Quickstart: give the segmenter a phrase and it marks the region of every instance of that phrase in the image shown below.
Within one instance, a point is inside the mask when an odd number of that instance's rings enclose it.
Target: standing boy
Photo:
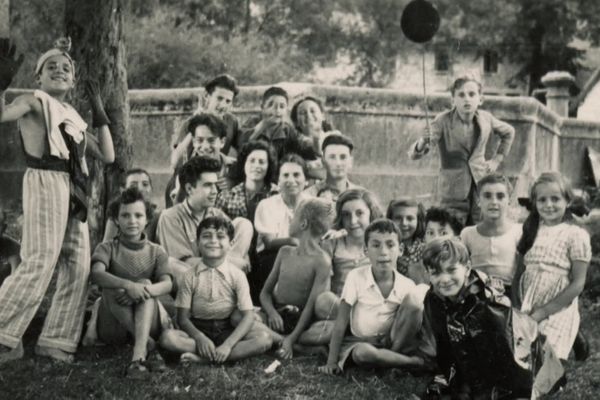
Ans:
[[[253,307],[248,282],[244,273],[227,261],[227,255],[234,232],[233,226],[227,218],[218,216],[205,218],[200,224],[197,231],[198,243],[202,256],[184,276],[182,285],[178,291],[176,301],[178,320],[181,330],[166,330],[161,337],[160,343],[165,349],[181,354],[181,361],[186,362],[220,363],[237,360],[264,353],[272,347],[272,340],[265,328],[258,328],[254,319]],[[232,313],[238,309],[242,315],[241,322],[234,328],[230,320]]]
[[[263,310],[262,316],[272,330],[286,335],[281,344],[280,355],[287,359],[292,358],[294,345],[297,341],[300,345],[324,345],[329,342],[331,331],[331,324],[326,321],[317,322],[307,330],[313,318],[315,299],[328,289],[331,273],[331,259],[319,244],[321,236],[329,229],[333,221],[335,211],[331,203],[320,199],[310,198],[301,202],[290,224],[289,235],[299,240],[298,246],[284,246],[280,248],[272,270],[269,275],[260,294],[260,299]]]
[[[4,93],[22,61],[22,57],[14,59],[15,49],[7,39],[0,39],[0,122],[19,121],[19,125],[27,167],[23,180],[23,211],[24,217],[21,254],[22,262],[0,288],[0,363],[23,357],[22,337],[41,303],[55,268],[59,270],[55,293],[36,347],[36,354],[67,362],[72,362],[81,333],[90,260],[88,229],[86,222],[87,210],[86,182],[87,170],[85,159],[86,141],[89,150],[106,163],[114,162],[114,151],[108,126],[109,122],[96,87],[88,91],[93,111],[93,126],[99,130],[98,143],[87,141],[86,124],[79,115],[65,100],[75,82],[74,64],[66,47],[54,48],[43,54],[36,63],[35,76],[41,90],[19,96],[9,106],[4,106]]]
[[[326,176],[325,180],[314,184],[306,189],[305,193],[310,195],[316,197],[325,193],[331,194],[331,198],[334,203],[342,192],[351,189],[363,189],[351,182],[348,177],[353,164],[353,159],[352,152],[354,147],[352,140],[348,137],[336,133],[328,136],[323,140],[322,149],[323,155],[322,159],[326,172]]]
[[[441,169],[438,184],[437,195],[441,202],[441,206],[452,210],[463,224],[472,225],[479,220],[476,195],[476,184],[485,175],[495,171],[510,151],[515,132],[514,128],[508,124],[499,120],[490,113],[479,109],[483,101],[481,84],[476,76],[468,74],[456,78],[451,88],[453,108],[438,115],[432,123],[430,132],[415,143],[408,154],[413,159],[418,159],[428,153],[432,141],[437,143],[440,155]],[[485,150],[492,133],[500,137],[500,144],[491,160],[485,160]]]

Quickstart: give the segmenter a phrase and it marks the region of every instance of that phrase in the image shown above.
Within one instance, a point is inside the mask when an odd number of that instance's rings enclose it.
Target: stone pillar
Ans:
[[[570,73],[563,71],[551,71],[541,78],[542,83],[546,86],[547,90],[546,95],[546,104],[548,108],[557,114],[562,118],[568,118],[569,104],[570,95],[569,90],[575,79]],[[550,157],[550,161],[551,169],[555,171],[560,171],[560,144],[558,135],[554,135],[552,141],[552,145]]]
[[[541,82],[547,87],[546,100],[547,107],[563,118],[568,118],[568,104],[570,97],[569,90],[575,79],[570,73],[563,71],[553,71],[548,73],[541,78]]]

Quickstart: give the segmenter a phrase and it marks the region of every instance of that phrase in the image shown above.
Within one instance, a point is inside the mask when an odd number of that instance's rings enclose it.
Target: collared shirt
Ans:
[[[202,319],[228,319],[236,308],[242,311],[248,311],[254,308],[251,300],[248,281],[244,273],[238,268],[225,261],[220,265],[213,268],[206,265],[201,261],[185,273],[182,284],[178,291],[175,303],[176,307],[190,309],[191,317]]]
[[[324,180],[313,185],[304,190],[305,194],[315,197],[319,197],[319,194],[325,191],[330,191],[333,196],[332,201],[337,201],[337,199],[341,193],[335,187],[329,186],[326,180]],[[354,189],[364,189],[364,188],[351,182],[348,180],[346,180],[345,187],[344,191]]]
[[[371,265],[349,271],[342,293],[341,299],[351,306],[350,325],[352,334],[357,337],[364,338],[388,335],[390,331],[397,311],[405,296],[415,290],[415,284],[410,280],[394,270],[394,286],[386,299],[375,281]]]
[[[256,208],[259,202],[264,199],[277,193],[277,186],[273,184],[266,186],[260,191],[256,193],[252,198],[248,198],[245,188],[245,183],[243,182],[230,189],[220,192],[217,197],[215,204],[215,206],[221,209],[232,219],[239,217],[246,218],[253,221]]]
[[[293,217],[295,209],[292,209],[286,205],[280,193],[263,200],[258,204],[255,215],[254,222],[255,229],[258,233],[257,246],[257,252],[264,250],[265,246],[263,238],[265,234],[271,235],[275,238],[282,238],[289,237],[289,227]],[[308,196],[303,193],[301,193],[297,203],[298,206],[302,200]]]
[[[200,218],[195,216],[187,201],[185,199],[183,202],[163,211],[159,219],[157,230],[157,234],[159,242],[163,247],[168,255],[179,260],[186,260],[187,258],[201,256],[197,244],[197,227],[203,219],[213,216],[222,216],[228,218],[221,210],[214,207],[208,207]]]

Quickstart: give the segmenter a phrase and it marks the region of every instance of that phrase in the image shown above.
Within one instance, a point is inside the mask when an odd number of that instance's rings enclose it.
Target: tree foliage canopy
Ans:
[[[313,69],[319,65],[332,66],[343,56],[355,67],[353,75],[345,78],[343,83],[377,87],[387,85],[395,73],[397,55],[420,48],[405,38],[400,29],[400,18],[408,0],[130,0],[131,10],[127,26],[128,72],[130,88],[200,86],[209,76],[228,71],[245,84],[295,80],[314,81]],[[452,55],[467,49],[479,56],[486,50],[494,50],[502,60],[515,62],[522,66],[516,77],[529,80],[534,88],[544,73],[553,70],[578,71],[585,50],[574,45],[577,39],[596,46],[600,41],[600,1],[595,0],[430,0],[438,9],[441,16],[441,29],[428,46],[444,46]],[[64,8],[64,0],[24,0],[25,7],[40,10],[12,23],[27,25],[27,29],[15,30],[17,36],[34,32],[56,32],[56,26],[49,26],[48,10]],[[36,50],[49,46],[47,34],[36,38],[16,38]],[[31,85],[31,78],[19,82]]]

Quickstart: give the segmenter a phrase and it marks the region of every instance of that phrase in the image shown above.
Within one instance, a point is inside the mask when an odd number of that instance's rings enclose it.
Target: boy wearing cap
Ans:
[[[23,56],[15,58],[15,47],[6,39],[0,39],[0,122],[18,121],[27,167],[23,180],[23,207],[22,262],[0,287],[0,364],[23,356],[22,337],[42,301],[55,268],[59,269],[56,290],[35,350],[36,354],[71,363],[81,334],[90,261],[88,230],[86,222],[87,210],[87,169],[84,151],[107,163],[114,162],[114,151],[107,118],[96,86],[90,84],[88,91],[93,113],[93,126],[99,130],[97,139],[86,132],[87,124],[65,100],[75,81],[74,63],[68,53],[69,41],[57,42],[54,48],[43,54],[37,63],[35,73],[40,90],[19,96],[10,105],[4,106],[4,93],[22,62]]]

